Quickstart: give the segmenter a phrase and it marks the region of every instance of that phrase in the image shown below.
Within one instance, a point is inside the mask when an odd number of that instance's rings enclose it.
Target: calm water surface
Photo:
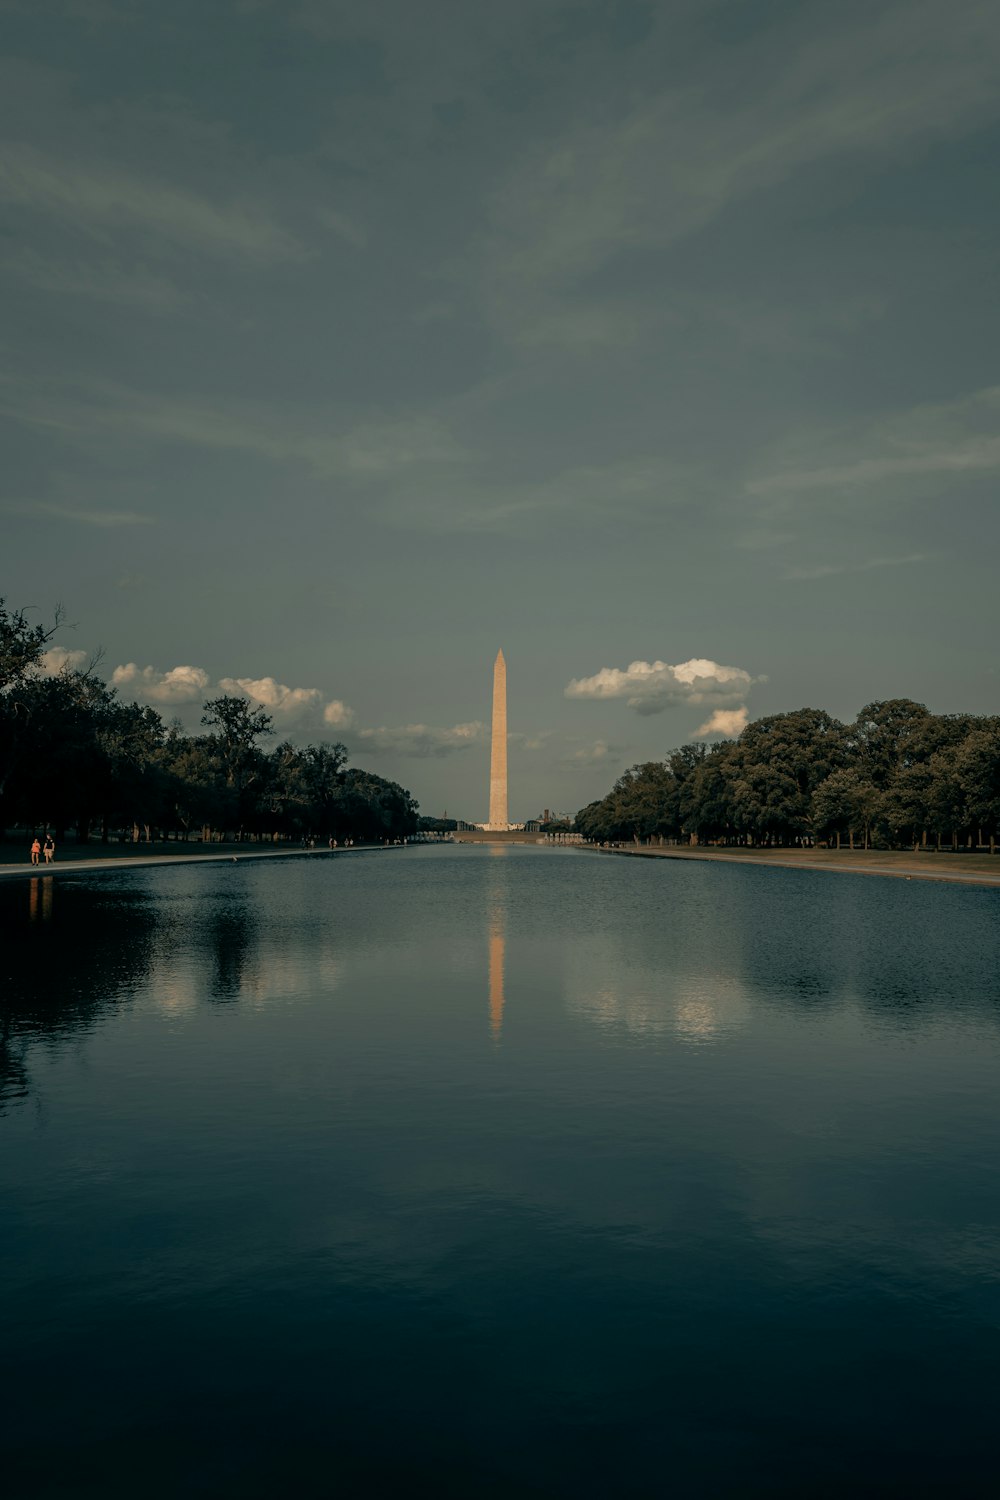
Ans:
[[[428,1492],[443,1496],[694,1496],[995,1495],[1000,1360],[1000,891],[807,872],[605,857],[571,851],[458,847],[35,880],[1,886],[0,1313],[2,1328],[0,1487],[12,1497],[309,1496]]]

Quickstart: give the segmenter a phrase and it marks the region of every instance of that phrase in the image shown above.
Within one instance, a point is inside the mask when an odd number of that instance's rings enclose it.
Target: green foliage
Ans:
[[[28,624],[23,614],[7,612],[0,600],[0,825],[52,828],[59,839],[72,827],[83,842],[96,831],[104,839],[124,829],[129,836],[201,834],[203,830],[239,837],[395,839],[416,831],[418,808],[408,792],[391,781],[357,769],[346,770],[347,750],[341,743],[296,746],[285,740],[268,753],[260,743],[273,732],[271,716],[244,698],[225,695],[205,702],[202,722],[208,733],[187,735],[179,725],[166,726],[154,708],[124,701],[95,672],[64,669],[54,676],[43,675],[38,664],[52,632]]]
[[[821,840],[883,846],[949,838],[954,845],[988,836],[992,846],[1000,829],[1000,719],[960,715],[936,716],[912,700],[898,699],[866,705],[852,725],[843,725],[821,710],[807,709],[767,717],[749,724],[738,738],[709,748],[702,744],[682,746],[663,760],[630,768],[604,798],[579,811],[576,821],[578,832],[599,841],[663,838],[761,845],[811,844]]]

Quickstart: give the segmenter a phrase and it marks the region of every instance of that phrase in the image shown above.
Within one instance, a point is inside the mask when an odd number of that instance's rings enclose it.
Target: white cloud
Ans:
[[[358,741],[369,752],[375,754],[394,754],[402,757],[423,758],[438,758],[481,745],[485,737],[485,728],[481,722],[476,721],[445,728],[439,728],[421,724],[363,729],[358,734]]]
[[[140,669],[134,661],[115,668],[112,674],[112,684],[152,703],[169,705],[200,702],[208,689],[210,678],[204,669],[189,665],[181,665],[160,673],[150,665]]]
[[[705,722],[695,732],[696,737],[703,738],[717,735],[727,738],[736,738],[747,725],[749,716],[747,707],[743,706],[735,709],[716,709]]]
[[[330,700],[323,709],[323,720],[326,725],[336,728],[347,727],[352,724],[355,716],[353,710],[341,700]]]
[[[341,700],[324,701],[323,693],[317,688],[291,687],[271,677],[222,677],[214,684],[204,668],[186,665],[160,672],[151,666],[140,668],[134,661],[115,668],[112,677],[113,686],[148,702],[164,705],[200,704],[209,695],[242,696],[263,707],[283,725],[323,723],[331,727],[346,727],[354,721],[354,711]]]
[[[77,671],[89,659],[86,650],[71,650],[64,647],[57,646],[48,648],[41,656],[37,664],[37,669],[43,676],[55,676],[64,670]]]
[[[272,677],[264,677],[260,679],[223,677],[219,680],[218,687],[222,693],[232,696],[244,695],[265,708],[279,718],[296,718],[319,708],[322,702],[322,693],[316,688],[293,688],[278,682]]]
[[[625,699],[628,706],[643,715],[657,714],[672,706],[714,704],[720,707],[737,707],[756,680],[743,669],[723,665],[707,659],[692,659],[676,666],[658,660],[653,662],[634,661],[625,669],[603,668],[591,677],[572,680],[565,689],[565,696],[572,698],[606,700]]]

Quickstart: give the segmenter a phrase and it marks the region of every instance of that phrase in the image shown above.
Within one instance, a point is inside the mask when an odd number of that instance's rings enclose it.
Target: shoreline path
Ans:
[[[978,885],[985,887],[1000,887],[1000,857],[928,853],[913,855],[891,851],[869,851],[863,854],[832,851],[825,856],[817,856],[814,851],[799,853],[788,850],[769,852],[720,851],[713,849],[666,847],[635,847],[601,848],[591,845],[576,846],[586,852],[644,858],[663,858],[744,864],[815,871]],[[946,868],[951,861],[970,859],[968,867],[958,870]],[[995,870],[982,867],[994,859],[996,863]]]
[[[402,846],[366,844],[334,849],[330,848],[265,850],[247,846],[228,846],[225,850],[209,854],[153,853],[137,856],[113,854],[90,858],[78,856],[75,848],[71,854],[46,866],[34,866],[28,860],[0,863],[0,880],[27,877],[35,878],[112,872],[119,869],[152,868],[197,863],[239,863],[272,859],[299,859],[321,857],[329,858],[376,852]]]
[[[917,855],[888,851],[814,853],[785,850],[751,852],[697,848],[628,846],[609,849],[586,844],[566,846],[581,852],[605,855],[730,863],[836,873],[1000,887],[1000,856],[926,853]],[[261,849],[245,845],[229,845],[210,854],[166,851],[136,855],[114,853],[88,858],[74,847],[49,866],[33,866],[27,858],[0,863],[0,880],[103,873],[119,870],[201,863],[238,863],[276,859],[335,858],[410,846],[363,844],[349,847],[304,849]],[[949,867],[954,859],[963,862],[964,867],[957,870]]]

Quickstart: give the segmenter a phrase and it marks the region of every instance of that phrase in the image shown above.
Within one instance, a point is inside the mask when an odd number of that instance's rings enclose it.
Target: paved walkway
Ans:
[[[35,868],[27,858],[23,862],[0,864],[0,879],[24,877],[109,873],[122,869],[159,867],[170,868],[176,865],[196,863],[227,863],[273,859],[333,857],[371,852],[382,852],[387,848],[403,846],[361,845],[333,850],[326,847],[311,849],[258,849],[250,845],[244,850],[204,854],[149,854],[138,856],[113,856],[65,859],[46,866],[43,862]]]
[[[938,866],[931,868],[921,861],[935,856],[917,856],[913,862],[887,864],[842,862],[836,855],[827,860],[791,855],[759,855],[713,850],[649,847],[596,848],[584,845],[601,854],[723,862],[836,873],[848,873],[906,879],[938,881],[985,886],[1000,886],[1000,856],[996,873],[969,869],[957,871],[944,870]]]

